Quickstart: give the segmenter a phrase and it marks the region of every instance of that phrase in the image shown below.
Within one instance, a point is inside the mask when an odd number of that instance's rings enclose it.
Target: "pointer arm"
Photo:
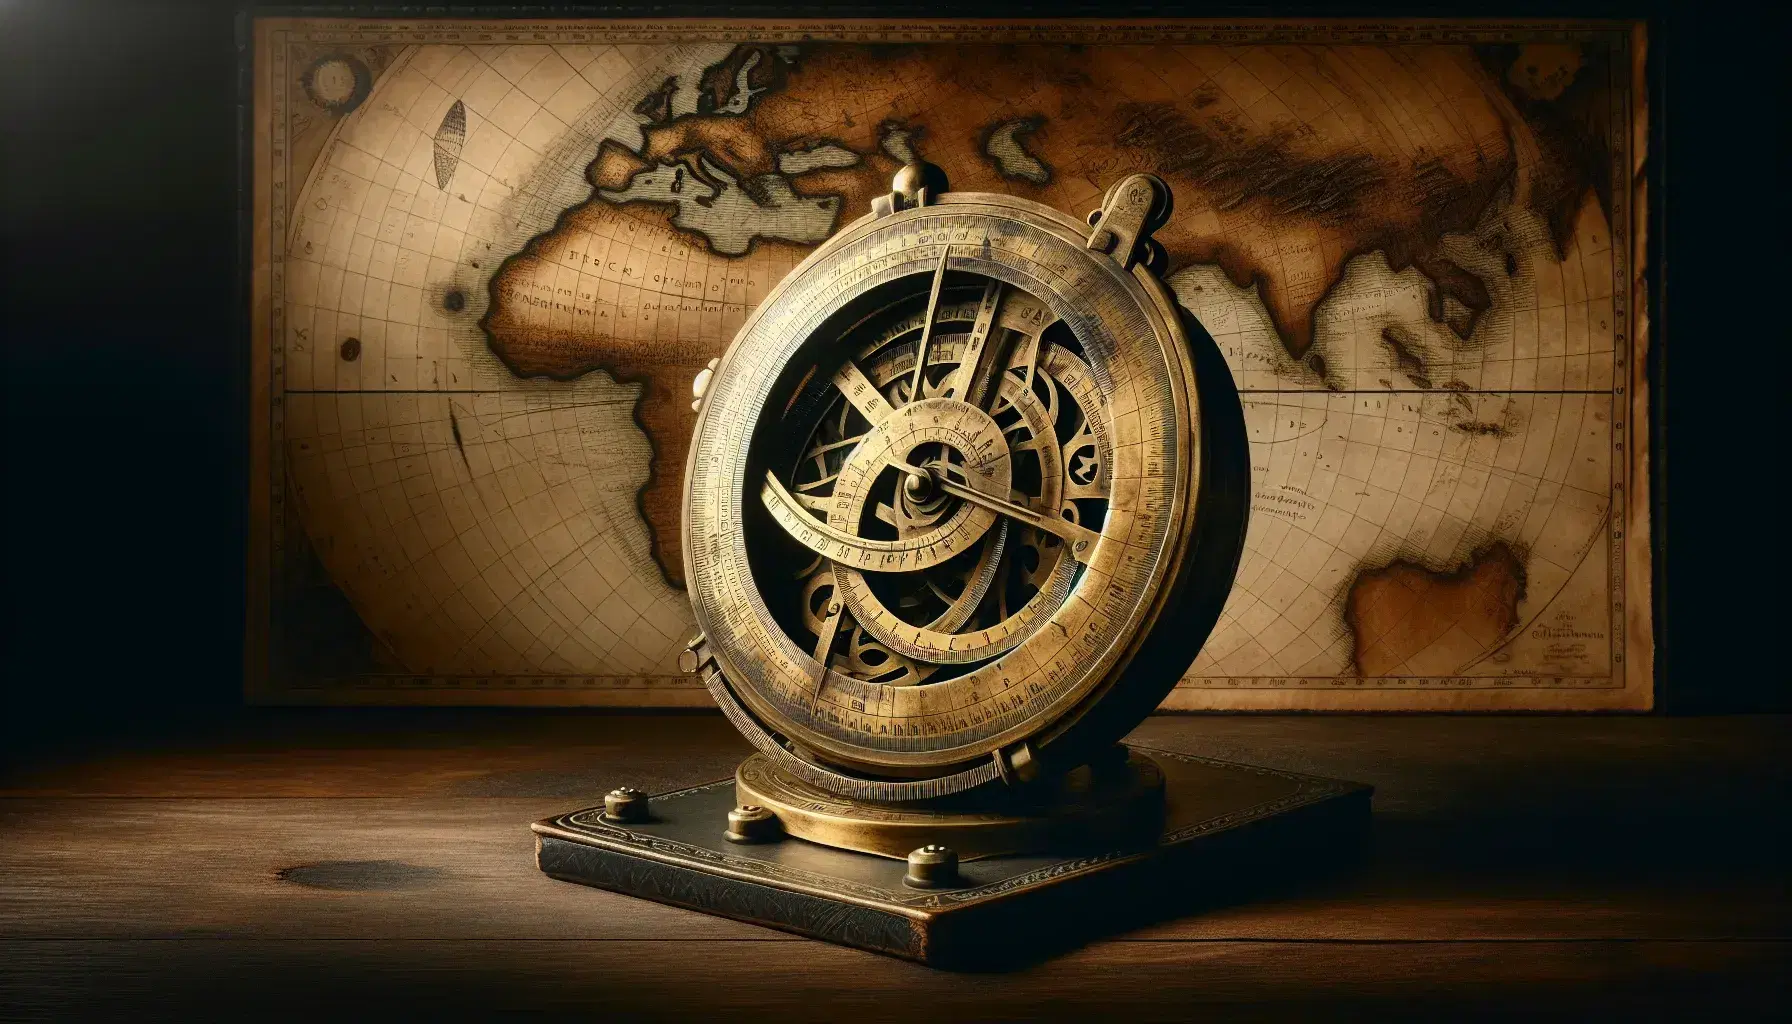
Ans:
[[[890,465],[912,476],[929,476],[940,489],[971,504],[996,512],[1060,538],[1067,544],[1073,557],[1080,562],[1089,563],[1101,534],[1059,517],[1041,513],[1016,503],[984,493],[941,474],[932,474],[925,468],[911,465],[899,458],[890,458]]]
[[[995,357],[1000,353],[986,350],[993,348],[989,343],[992,330],[1001,330],[996,324],[996,313],[1003,296],[1004,287],[1001,281],[993,279],[987,283],[970,336],[966,342],[959,366],[947,381],[941,397],[955,398],[981,408],[985,406],[987,398],[1000,389],[988,379],[1002,373]]]
[[[930,340],[949,257],[950,245],[943,246],[933,277],[921,337],[918,343],[911,387],[908,400],[912,402],[921,399]]]

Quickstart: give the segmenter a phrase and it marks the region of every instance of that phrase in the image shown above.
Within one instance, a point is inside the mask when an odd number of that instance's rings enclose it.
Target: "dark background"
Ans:
[[[236,4],[200,0],[186,3],[0,0],[0,101],[6,109],[0,159],[4,172],[4,464],[6,635],[0,714],[9,748],[115,728],[228,715],[239,706],[247,479],[247,300],[242,264]],[[1651,16],[1653,308],[1656,368],[1658,707],[1672,714],[1792,708],[1785,608],[1787,359],[1786,16],[1741,8],[1659,2],[1651,4],[1516,4],[1501,14]],[[1142,7],[1137,13],[1200,15],[1488,15],[1491,5],[1201,5]],[[1080,13],[1074,5],[906,5],[858,13],[919,14]],[[795,6],[655,5],[634,14],[796,14]],[[1080,11],[1117,18],[1122,5],[1104,4]],[[535,16],[603,11],[533,9]]]

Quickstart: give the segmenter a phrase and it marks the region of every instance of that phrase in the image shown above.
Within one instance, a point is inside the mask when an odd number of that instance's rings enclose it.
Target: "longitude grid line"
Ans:
[[[1439,464],[1463,468],[1474,468],[1491,476],[1502,476],[1517,480],[1535,480],[1539,486],[1545,483],[1552,483],[1565,489],[1598,497],[1598,492],[1589,491],[1569,483],[1565,480],[1553,480],[1541,474],[1533,474],[1504,468],[1490,463],[1476,462],[1464,456],[1451,457],[1447,448],[1441,447],[1434,452],[1429,451],[1422,453],[1434,458]],[[1330,471],[1335,478],[1356,479],[1343,474],[1341,468]],[[1324,495],[1313,494],[1314,499],[1330,502],[1330,490]],[[1356,414],[1351,412],[1337,414],[1353,419]],[[1334,413],[1323,410],[1322,415],[1329,419]],[[1551,438],[1551,448],[1545,450],[1553,450],[1553,434]],[[1333,438],[1347,442],[1349,438]],[[1270,444],[1281,443],[1282,438]],[[1310,392],[1316,394],[1325,394],[1325,392]]]
[[[471,632],[449,656],[450,661],[459,659],[470,650],[490,655],[488,640],[495,639],[501,642],[520,658],[525,652],[516,649],[494,626],[500,616],[517,617],[502,605],[489,616],[482,616],[480,626]],[[517,415],[525,418],[526,430],[517,437],[505,436],[505,441],[514,445],[523,462],[539,461],[541,453],[536,446],[535,438],[538,434],[527,421],[527,417],[542,410],[528,410]],[[532,586],[536,592],[531,598],[536,606],[551,620],[560,620],[564,614],[555,603],[547,598],[542,576],[529,576],[526,571],[522,574],[530,581],[522,588],[526,594]],[[534,547],[535,537],[531,536],[504,552],[499,558],[514,577],[518,574],[511,568],[521,569],[520,559],[515,554],[524,544]],[[456,588],[455,594],[463,596],[470,586],[483,580],[484,572],[476,571],[467,581]],[[571,636],[579,635],[573,626],[557,622]],[[521,502],[512,500],[504,510],[513,512]],[[552,578],[549,583],[558,578],[550,565],[545,570]],[[554,525],[564,525],[565,520],[562,516]],[[527,452],[521,442],[527,441]],[[544,492],[551,489],[544,484]],[[550,422],[550,433],[554,430]]]

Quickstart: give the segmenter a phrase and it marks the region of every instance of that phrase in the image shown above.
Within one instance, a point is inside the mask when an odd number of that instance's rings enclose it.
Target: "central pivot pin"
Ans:
[[[931,474],[926,472],[913,472],[906,475],[904,483],[904,493],[910,502],[917,504],[925,503],[934,493],[934,484]]]

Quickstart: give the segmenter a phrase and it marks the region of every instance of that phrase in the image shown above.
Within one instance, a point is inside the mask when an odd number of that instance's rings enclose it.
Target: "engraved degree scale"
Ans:
[[[1228,371],[1207,333],[1174,303],[1158,279],[1166,258],[1150,234],[1172,215],[1172,195],[1160,179],[1137,173],[1111,187],[1086,222],[1013,196],[948,192],[937,168],[909,165],[867,216],[845,227],[788,275],[693,386],[699,412],[685,480],[685,572],[699,628],[681,667],[700,674],[723,712],[756,748],[732,781],[652,798],[624,786],[597,808],[537,823],[540,864],[548,874],[936,963],[988,957],[982,935],[1120,884],[1172,885],[1163,870],[1244,835],[1281,843],[1291,831],[1348,826],[1367,810],[1365,787],[1126,747],[1120,742],[1176,685],[1219,615],[1241,552],[1250,476],[1242,416]]]

